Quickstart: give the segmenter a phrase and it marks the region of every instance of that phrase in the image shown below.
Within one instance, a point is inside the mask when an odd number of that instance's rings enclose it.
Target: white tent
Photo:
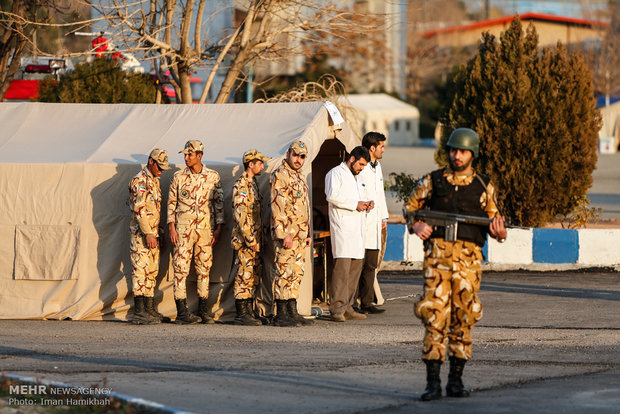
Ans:
[[[304,167],[309,183],[313,183],[312,169],[326,171],[338,162],[339,140],[349,150],[360,143],[347,125],[332,126],[328,112],[321,102],[281,104],[171,105],[0,103],[0,258],[0,318],[103,319],[125,319],[131,304],[131,266],[128,249],[129,233],[128,182],[144,165],[152,148],[166,148],[175,167],[161,176],[162,190],[165,202],[172,172],[184,166],[182,154],[178,154],[188,139],[200,139],[205,145],[204,164],[220,172],[225,198],[225,226],[222,238],[214,250],[214,265],[211,272],[210,304],[217,318],[233,308],[230,236],[232,226],[231,197],[232,185],[242,172],[241,157],[244,151],[254,147],[272,158],[259,182],[268,205],[268,176],[282,161],[290,143],[300,138],[309,146],[309,158]],[[169,249],[163,250],[156,290],[156,302],[160,311],[170,316],[175,315],[172,287],[172,269]],[[309,313],[312,299],[312,260],[308,250],[306,271],[299,303],[301,313]],[[195,278],[190,277],[187,290],[191,302],[195,302]],[[314,180],[315,192],[323,180],[322,176]],[[270,287],[262,286],[268,297]]]
[[[351,121],[354,132],[362,136],[367,132],[374,131],[382,133],[388,137],[388,145],[397,146],[411,146],[420,143],[419,132],[419,122],[420,114],[416,107],[384,93],[375,94],[352,94],[346,96],[355,113]]]
[[[620,144],[620,101],[606,107],[601,107],[600,111],[603,123],[602,127],[599,133],[600,148],[601,152],[616,153]]]

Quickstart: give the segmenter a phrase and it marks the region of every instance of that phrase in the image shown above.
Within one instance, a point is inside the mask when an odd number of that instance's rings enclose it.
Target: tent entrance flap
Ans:
[[[76,267],[78,255],[79,227],[71,225],[16,225],[15,230],[15,280],[62,280],[77,279]]]

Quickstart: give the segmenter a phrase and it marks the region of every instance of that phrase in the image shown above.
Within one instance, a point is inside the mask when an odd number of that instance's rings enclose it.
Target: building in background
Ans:
[[[379,93],[375,94],[351,94],[346,97],[352,107],[353,116],[348,121],[356,134],[361,137],[367,132],[374,131],[384,134],[387,138],[387,144],[391,146],[412,146],[420,143],[419,130],[419,121],[420,115],[418,109],[414,106],[386,94]]]
[[[539,46],[555,46],[558,41],[569,47],[597,47],[609,23],[605,22],[543,14],[530,12],[518,15],[524,28],[532,24],[535,28],[539,38]],[[483,32],[489,32],[498,38],[509,26],[514,19],[514,15],[504,17],[427,31],[420,34],[420,36],[432,42],[435,48],[458,48],[475,47],[480,40]]]

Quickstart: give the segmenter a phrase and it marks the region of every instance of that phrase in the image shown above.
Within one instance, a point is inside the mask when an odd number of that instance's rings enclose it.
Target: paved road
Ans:
[[[484,307],[484,318],[474,331],[474,356],[465,369],[465,383],[475,391],[469,400],[446,399],[428,404],[417,400],[425,384],[425,370],[419,359],[423,329],[412,315],[412,306],[421,291],[422,278],[419,272],[382,273],[380,278],[385,296],[387,312],[364,321],[347,322],[341,325],[323,320],[308,328],[240,327],[223,324],[207,326],[138,326],[116,322],[93,322],[0,320],[0,369],[5,372],[83,385],[105,384],[117,392],[141,397],[174,407],[200,413],[331,413],[454,412],[512,412],[551,413],[616,412],[620,401],[620,273],[485,273],[481,294]]]
[[[588,194],[593,207],[603,208],[601,218],[605,220],[620,220],[620,153],[615,154],[599,154],[597,167],[593,173],[593,184]],[[392,147],[388,146],[382,162],[385,178],[389,178],[389,173],[394,172],[398,173],[403,172],[419,177],[428,172],[437,168],[433,160],[434,148],[422,147]],[[392,196],[388,201],[388,206],[391,214],[401,214],[402,205]]]

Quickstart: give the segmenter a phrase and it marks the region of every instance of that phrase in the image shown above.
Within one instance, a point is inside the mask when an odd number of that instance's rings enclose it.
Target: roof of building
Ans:
[[[531,20],[550,22],[576,26],[599,27],[605,27],[609,26],[609,22],[598,21],[538,13],[530,12],[517,15],[521,21],[533,21]],[[428,31],[421,34],[422,37],[429,38],[433,37],[439,34],[448,33],[461,32],[481,29],[494,26],[507,24],[513,21],[516,16],[506,16],[498,18],[491,19],[455,26]]]
[[[355,107],[366,112],[372,112],[393,111],[397,110],[404,111],[409,111],[419,113],[417,108],[414,106],[384,93],[375,93],[373,94],[351,94],[346,96],[350,103]]]

